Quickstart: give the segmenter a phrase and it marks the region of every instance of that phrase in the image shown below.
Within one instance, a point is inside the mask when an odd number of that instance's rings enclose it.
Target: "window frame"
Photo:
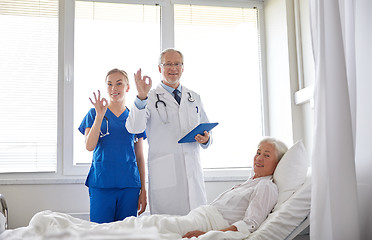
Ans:
[[[59,1],[59,22],[58,65],[58,89],[57,156],[57,173],[25,173],[19,174],[14,173],[4,174],[8,180],[0,180],[0,183],[9,183],[8,179],[18,179],[16,178],[29,179],[33,183],[39,182],[35,178],[39,179],[44,185],[47,178],[51,182],[61,183],[58,179],[64,179],[71,182],[71,179],[76,179],[75,183],[82,183],[82,179],[85,179],[91,164],[82,164],[74,165],[73,160],[73,134],[70,134],[76,129],[73,129],[74,79],[74,34],[75,4],[75,0],[66,0],[64,1]],[[160,29],[161,43],[158,50],[175,46],[174,45],[174,4],[184,4],[213,6],[236,7],[256,7],[258,10],[258,25],[260,38],[261,64],[261,79],[263,126],[264,135],[269,135],[267,89],[266,72],[264,23],[263,0],[236,0],[232,1],[210,0],[140,0],[99,0],[102,2],[155,5],[159,5],[161,9]],[[222,169],[204,169],[205,181],[226,181],[245,180],[252,170],[251,168],[226,168]]]

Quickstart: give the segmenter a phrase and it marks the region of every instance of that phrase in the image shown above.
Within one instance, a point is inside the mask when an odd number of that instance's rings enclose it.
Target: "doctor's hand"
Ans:
[[[148,94],[150,90],[152,85],[152,81],[150,77],[148,76],[143,76],[142,78],[141,69],[139,69],[134,75],[135,82],[138,94],[138,98],[141,100],[142,100],[146,99]]]
[[[198,134],[195,136],[195,140],[200,143],[202,144],[206,144],[209,140],[209,133],[206,131],[204,131],[204,135]]]
[[[96,115],[103,118],[108,107],[108,102],[105,98],[101,98],[101,95],[99,89],[98,92],[98,97],[94,91],[93,93],[94,97],[94,101],[89,97],[90,102],[94,105],[96,111]]]

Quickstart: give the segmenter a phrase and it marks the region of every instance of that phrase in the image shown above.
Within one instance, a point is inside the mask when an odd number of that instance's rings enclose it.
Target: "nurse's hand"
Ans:
[[[103,118],[108,107],[108,102],[105,98],[101,98],[101,95],[99,89],[98,92],[98,97],[94,91],[93,93],[94,97],[94,101],[89,97],[90,102],[94,105],[96,111],[96,115]]]
[[[204,131],[204,135],[198,134],[195,136],[195,140],[200,143],[202,144],[206,144],[209,140],[209,133],[206,131]]]
[[[141,69],[139,69],[134,75],[135,82],[138,94],[138,98],[141,100],[142,100],[146,99],[148,94],[150,90],[152,85],[152,81],[150,77],[148,76],[143,76],[142,78]]]
[[[138,207],[138,215],[142,214],[145,210],[147,205],[147,201],[146,190],[141,189],[140,196],[139,194]]]

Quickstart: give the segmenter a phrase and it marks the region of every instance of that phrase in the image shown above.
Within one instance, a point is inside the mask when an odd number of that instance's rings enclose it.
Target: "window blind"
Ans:
[[[57,161],[57,99],[58,75],[58,0],[50,0],[25,1],[17,0],[9,1],[0,0],[0,57],[0,104],[1,108],[0,129],[0,172],[51,172],[56,171]]]
[[[159,22],[159,7],[151,5],[135,4],[111,3],[104,2],[84,1],[76,1],[75,6],[76,6],[76,10],[75,14],[77,19],[102,20],[120,21],[135,22]]]
[[[253,8],[245,8],[223,7],[217,7],[193,5],[175,5],[175,21],[177,25],[208,25],[217,27],[218,26],[224,26],[229,25],[234,26],[243,23],[250,23],[257,24],[257,10]]]
[[[58,0],[31,0],[27,1],[21,0],[1,0],[0,3],[0,15],[20,16],[43,17],[50,17],[54,18],[58,16]]]

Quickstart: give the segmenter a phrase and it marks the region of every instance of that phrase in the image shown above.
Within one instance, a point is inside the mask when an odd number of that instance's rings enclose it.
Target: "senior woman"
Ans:
[[[280,141],[273,138],[265,138],[258,143],[258,148],[254,158],[254,175],[245,182],[239,185],[235,186],[221,194],[210,205],[204,205],[192,210],[188,215],[184,216],[158,215],[151,215],[139,217],[128,217],[122,221],[113,222],[104,224],[98,224],[87,221],[79,220],[66,214],[47,211],[37,213],[30,222],[29,226],[39,230],[39,232],[50,233],[56,230],[60,232],[64,229],[83,231],[87,234],[92,234],[96,235],[105,232],[114,234],[115,230],[126,229],[141,229],[150,227],[154,228],[162,239],[176,239],[197,237],[203,239],[241,239],[246,237],[258,228],[267,217],[276,203],[278,198],[278,189],[276,185],[273,181],[273,174],[279,161],[287,150],[285,144]]]
[[[274,138],[265,138],[259,142],[257,151],[254,157],[254,164],[253,169],[255,175],[242,184],[235,186],[218,196],[210,205],[215,207],[220,212],[224,219],[228,222],[230,226],[219,231],[227,231],[254,232],[267,217],[277,202],[278,198],[278,189],[276,185],[273,181],[273,174],[279,161],[288,149],[284,143]],[[206,233],[200,230],[195,230],[187,233],[183,236],[187,238],[196,237]]]

